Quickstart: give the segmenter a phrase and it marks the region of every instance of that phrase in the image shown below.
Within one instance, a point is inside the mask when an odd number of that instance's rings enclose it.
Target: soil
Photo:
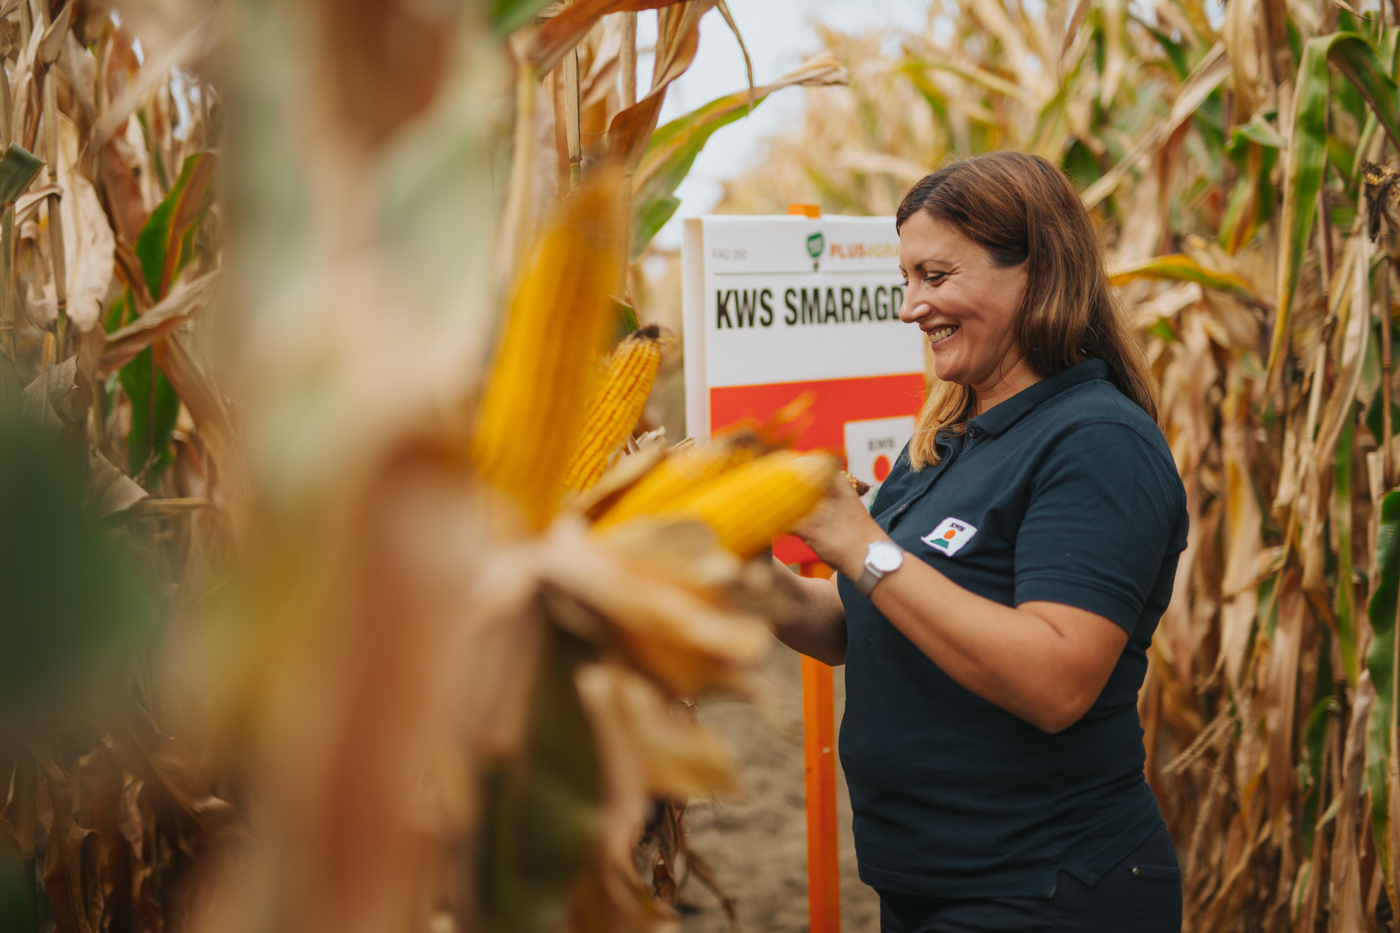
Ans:
[[[743,701],[721,701],[701,709],[700,720],[728,741],[739,759],[743,796],[719,801],[693,800],[688,810],[691,848],[707,861],[725,894],[735,903],[740,928],[748,933],[801,933],[808,930],[803,742],[800,663],[797,654],[776,642],[766,672],[774,690],[774,701],[765,712]],[[841,908],[843,933],[878,933],[879,901],[874,891],[859,881],[854,854],[849,797],[838,760],[838,819],[840,833]],[[717,898],[692,874],[681,891],[682,933],[728,933],[730,927]],[[838,727],[844,706],[844,668],[837,667],[834,676],[835,710]]]

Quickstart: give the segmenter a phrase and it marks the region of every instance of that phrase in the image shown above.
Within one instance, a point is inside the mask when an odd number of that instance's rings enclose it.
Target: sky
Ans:
[[[860,32],[890,26],[922,28],[928,0],[729,0],[729,7],[749,50],[757,86],[772,81],[822,49],[812,21],[816,20],[846,31]],[[654,241],[663,248],[680,248],[682,219],[709,213],[723,194],[719,181],[736,176],[755,159],[761,139],[802,119],[804,94],[800,88],[788,88],[774,94],[748,116],[714,133],[677,193],[683,204]],[[702,19],[699,52],[690,69],[669,88],[661,117],[662,124],[720,95],[745,88],[745,65],[737,43],[718,11],[713,9]],[[638,47],[648,47],[655,39],[655,15],[644,13],[639,16]],[[649,56],[639,57],[638,88],[649,86],[651,64]]]

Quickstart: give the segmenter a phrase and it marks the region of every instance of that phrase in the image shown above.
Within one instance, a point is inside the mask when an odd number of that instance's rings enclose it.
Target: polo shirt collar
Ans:
[[[1108,366],[1102,359],[1090,359],[1075,365],[1043,380],[1005,400],[981,415],[969,420],[969,427],[975,426],[980,433],[996,436],[1004,432],[1029,412],[1044,402],[1070,388],[1086,382],[1109,378]]]

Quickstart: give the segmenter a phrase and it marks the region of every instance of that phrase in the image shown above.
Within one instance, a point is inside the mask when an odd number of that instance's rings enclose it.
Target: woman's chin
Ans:
[[[967,386],[969,380],[966,378],[965,367],[958,365],[957,361],[950,359],[941,359],[935,350],[934,369],[934,374],[940,381],[954,383]]]

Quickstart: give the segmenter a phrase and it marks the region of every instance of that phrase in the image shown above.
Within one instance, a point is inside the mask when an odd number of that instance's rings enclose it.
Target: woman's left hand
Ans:
[[[845,475],[838,474],[823,499],[809,516],[796,526],[792,532],[811,548],[823,562],[852,579],[858,578],[862,570],[868,545],[888,537],[870,515]]]

